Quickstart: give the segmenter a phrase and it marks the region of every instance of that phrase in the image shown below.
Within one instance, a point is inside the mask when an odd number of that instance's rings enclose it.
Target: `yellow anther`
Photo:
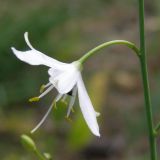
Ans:
[[[34,98],[30,98],[29,101],[30,102],[34,102],[39,101],[40,98],[38,97],[32,97]]]
[[[44,90],[45,89],[45,85],[42,85],[40,88],[40,92],[41,94]]]

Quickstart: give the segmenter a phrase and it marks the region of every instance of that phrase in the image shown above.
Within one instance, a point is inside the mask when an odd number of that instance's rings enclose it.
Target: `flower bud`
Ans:
[[[25,149],[29,150],[30,151],[35,151],[36,150],[36,146],[33,140],[27,135],[23,134],[22,136],[21,134],[21,142]]]

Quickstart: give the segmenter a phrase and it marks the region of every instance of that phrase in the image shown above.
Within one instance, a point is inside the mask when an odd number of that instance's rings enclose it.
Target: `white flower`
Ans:
[[[79,61],[76,61],[69,64],[60,62],[50,57],[49,57],[33,48],[28,38],[28,34],[27,31],[24,35],[25,40],[27,44],[30,48],[30,50],[26,51],[19,51],[17,50],[13,47],[11,48],[16,57],[20,59],[20,60],[30,64],[31,65],[44,65],[49,67],[48,73],[50,77],[49,78],[49,83],[45,85],[43,85],[42,90],[43,90],[41,94],[40,96],[30,99],[30,101],[33,101],[38,100],[44,96],[48,93],[54,88],[56,88],[59,94],[57,96],[53,101],[47,112],[43,118],[37,126],[31,131],[32,133],[39,128],[46,118],[52,109],[55,103],[61,99],[63,99],[64,100],[67,94],[71,94],[71,99],[69,103],[67,114],[68,118],[73,107],[75,101],[77,90],[78,92],[79,104],[84,118],[88,126],[94,135],[99,136],[100,136],[99,132],[99,128],[96,117],[99,115],[94,109],[83,82],[81,74],[81,65]]]

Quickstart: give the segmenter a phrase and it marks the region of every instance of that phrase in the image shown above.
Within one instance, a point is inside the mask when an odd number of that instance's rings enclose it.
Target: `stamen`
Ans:
[[[31,131],[32,134],[41,126],[48,116],[52,109],[55,102],[55,100],[51,105],[46,113],[42,119],[34,129],[32,130]]]
[[[51,84],[50,82],[45,85],[43,84],[40,88],[40,93],[42,93],[43,92],[45,88],[49,87]]]
[[[62,99],[61,102],[63,102],[66,106],[68,104],[66,100],[67,96],[67,94],[65,94]]]
[[[56,103],[57,102],[62,98],[63,94],[58,94],[56,98],[55,99]]]
[[[57,96],[52,102],[48,110],[42,119],[36,126],[35,128],[31,130],[32,135],[40,126],[41,126],[48,116],[51,111],[53,107],[56,103],[62,96],[63,95],[59,94]]]
[[[41,85],[40,89],[40,93],[42,93],[44,91],[45,87],[44,83],[43,85]]]
[[[69,117],[71,111],[74,112],[73,107],[76,97],[77,89],[76,85],[73,90],[71,99],[70,100],[67,113],[67,117]]]
[[[51,91],[54,87],[52,84],[51,86],[40,95],[39,98],[41,98]]]
[[[65,94],[62,99],[62,101],[65,101],[67,97],[67,94]]]
[[[58,101],[62,98],[63,94],[57,94],[59,95],[55,98],[55,102],[59,102]],[[57,107],[56,103],[55,103],[54,108],[57,109]]]
[[[39,101],[40,97],[41,98],[51,91],[54,87],[53,85],[51,86],[50,87],[51,83],[49,82],[48,84],[44,85],[41,86],[40,91],[40,92],[43,92],[39,97],[38,95],[38,97],[34,97],[29,99],[29,102],[34,102]],[[46,87],[50,86],[45,92],[44,90],[44,92],[43,91]]]
[[[39,101],[40,98],[38,97],[32,97],[34,98],[30,98],[29,101],[30,102],[34,102]]]

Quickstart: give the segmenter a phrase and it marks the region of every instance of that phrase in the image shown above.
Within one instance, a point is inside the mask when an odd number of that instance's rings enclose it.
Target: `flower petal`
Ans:
[[[61,67],[69,64],[63,63],[52,58],[44,54],[33,48],[30,42],[29,43],[28,35],[27,31],[24,35],[25,39],[26,42],[28,46],[29,46],[31,50],[25,51],[19,51],[17,50],[13,47],[11,48],[13,52],[16,56],[18,58],[22,61],[23,61],[32,65],[45,65],[49,67],[59,68],[63,68]]]
[[[55,77],[59,75],[64,71],[53,68],[50,68],[48,71],[48,73],[51,77]]]
[[[49,80],[55,87],[58,91],[59,93],[64,94],[70,92],[73,88],[77,82],[78,78],[80,74],[80,71],[72,64],[70,64],[70,68],[65,71],[61,73],[56,74],[54,74],[58,76],[53,77],[52,75],[49,79]]]
[[[28,37],[28,32],[25,32],[24,34],[24,38],[28,46],[32,49],[34,49],[34,48],[31,44]]]
[[[80,74],[77,85],[78,87],[78,94],[80,107],[84,118],[88,126],[94,135],[99,136],[100,138],[99,128],[96,117],[97,115],[94,109],[90,99],[88,95],[81,76]]]

